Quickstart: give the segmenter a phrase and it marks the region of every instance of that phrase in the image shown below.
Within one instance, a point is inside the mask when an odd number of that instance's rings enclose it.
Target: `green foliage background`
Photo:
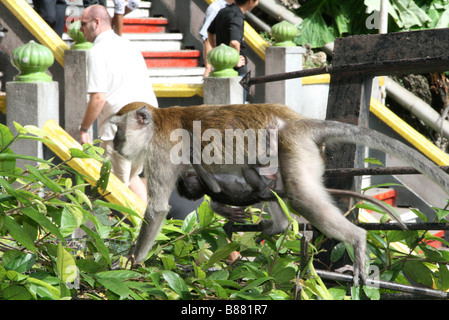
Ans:
[[[321,47],[327,43],[333,42],[336,37],[352,35],[378,33],[378,28],[376,28],[376,17],[372,15],[375,11],[380,12],[380,0],[347,0],[343,1],[327,0],[310,0],[294,12],[304,20],[300,27],[300,35],[296,40],[297,44],[304,45],[308,43],[314,48]],[[389,17],[388,32],[392,32],[438,28],[445,28],[449,27],[449,2],[445,0],[390,0],[389,12]]]

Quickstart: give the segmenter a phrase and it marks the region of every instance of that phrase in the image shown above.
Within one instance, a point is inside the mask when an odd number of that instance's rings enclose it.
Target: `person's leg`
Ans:
[[[64,30],[65,20],[66,14],[67,4],[65,0],[57,0],[55,4],[55,22],[53,28],[57,34],[61,37],[62,37]]]
[[[55,24],[56,20],[56,0],[33,0],[33,5],[35,10],[49,26],[53,28]]]

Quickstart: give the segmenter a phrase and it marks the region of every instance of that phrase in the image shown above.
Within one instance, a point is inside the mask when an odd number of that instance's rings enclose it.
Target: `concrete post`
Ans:
[[[64,76],[66,92],[65,94],[64,123],[64,129],[75,139],[79,141],[79,127],[88,104],[87,87],[87,51],[83,50],[67,50],[65,53],[65,65]],[[91,127],[89,130],[91,135],[93,134]]]
[[[209,77],[204,79],[203,90],[203,97],[204,104],[240,104],[244,102],[243,92],[243,88],[239,83],[241,79],[233,68],[237,64],[239,57],[238,52],[234,49],[221,43],[221,46],[216,47],[208,53],[207,59],[212,65],[214,70]]]
[[[275,74],[301,70],[302,68],[302,59],[305,49],[301,47],[268,47],[266,51],[265,70],[266,74]],[[286,105],[301,114],[306,115],[302,110],[301,101],[301,94],[302,82],[301,78],[265,83],[265,101],[268,103],[281,103]]]
[[[12,56],[13,64],[20,70],[20,74],[15,78],[15,81],[6,83],[7,103],[7,125],[15,135],[14,121],[22,125],[33,125],[42,128],[47,120],[52,119],[58,122],[59,118],[59,94],[58,83],[53,81],[45,72],[54,62],[54,58],[49,49],[31,40],[29,43],[15,49]],[[30,140],[20,140],[12,145],[13,151],[18,154],[33,156],[40,158],[44,158],[44,148],[41,142]],[[26,162],[22,160],[17,160],[17,167],[23,167]]]
[[[237,76],[238,77],[224,78],[218,78],[208,77],[204,79],[203,88],[204,94],[203,92],[204,99],[203,97],[204,104],[243,104],[243,89],[240,83],[241,77]]]
[[[273,26],[272,31],[272,35],[276,41],[275,45],[266,49],[265,70],[265,74],[275,74],[301,70],[303,56],[305,49],[301,47],[297,47],[292,41],[297,34],[297,28],[290,23],[283,21]],[[304,115],[301,104],[301,90],[302,82],[301,78],[287,80],[267,83],[265,85],[265,102],[270,103],[281,103]]]
[[[68,35],[76,42],[71,46],[71,50],[67,50],[64,57],[65,61],[64,76],[65,85],[64,118],[64,129],[75,139],[79,141],[79,127],[88,104],[87,85],[87,51],[94,45],[86,41],[83,34],[80,30],[80,20],[77,20],[68,26]],[[92,138],[95,125],[88,130]]]

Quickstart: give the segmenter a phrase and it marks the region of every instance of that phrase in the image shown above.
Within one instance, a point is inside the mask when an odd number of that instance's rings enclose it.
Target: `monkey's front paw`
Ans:
[[[225,218],[233,222],[241,223],[245,223],[245,219],[249,217],[249,215],[245,210],[244,208],[240,207],[225,207],[220,210],[220,212],[216,212]]]

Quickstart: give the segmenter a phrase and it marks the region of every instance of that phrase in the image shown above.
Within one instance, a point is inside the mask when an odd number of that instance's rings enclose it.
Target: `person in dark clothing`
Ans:
[[[61,37],[62,37],[64,31],[65,17],[66,12],[67,4],[65,0],[33,0],[33,5],[35,10],[50,27]]]
[[[83,4],[85,8],[86,8],[92,5],[99,4],[104,6],[107,7],[107,1],[105,0],[83,0]]]
[[[220,11],[212,22],[208,29],[208,36],[209,45],[213,48],[223,43],[237,50],[240,55],[240,59],[234,69],[238,71],[239,76],[244,76],[248,72],[247,67],[246,45],[243,38],[244,32],[244,22],[245,18],[244,14],[248,11],[250,11],[258,5],[259,0],[235,0],[235,3],[227,6]]]

